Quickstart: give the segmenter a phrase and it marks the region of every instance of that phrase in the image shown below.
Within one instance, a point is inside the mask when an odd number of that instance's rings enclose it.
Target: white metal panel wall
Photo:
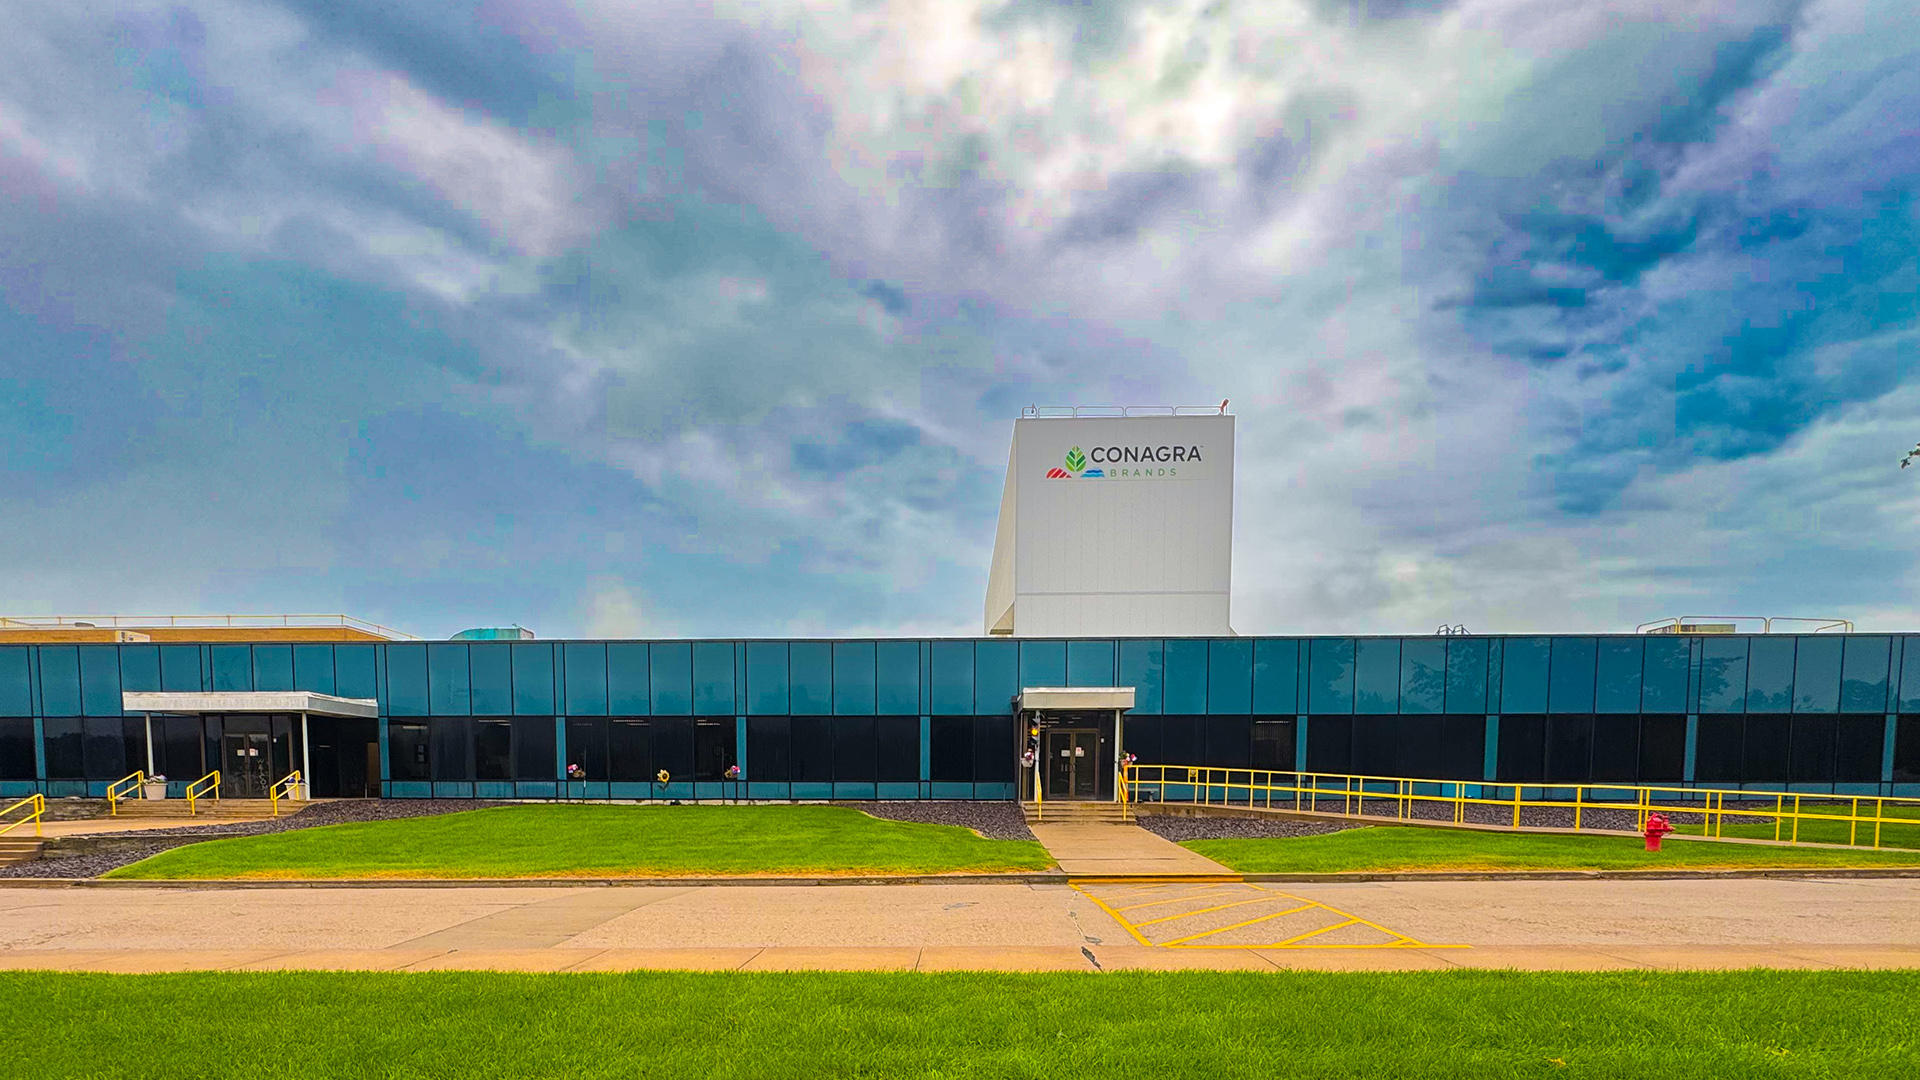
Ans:
[[[1013,460],[1014,499],[1015,631],[1016,635],[1229,634],[1234,418],[1223,416],[1016,420]],[[1175,446],[1180,460],[1128,461],[1129,447],[1139,456],[1168,457]]]

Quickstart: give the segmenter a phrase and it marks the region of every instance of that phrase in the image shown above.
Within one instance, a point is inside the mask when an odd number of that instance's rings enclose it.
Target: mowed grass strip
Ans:
[[[1660,853],[1647,852],[1638,837],[1500,833],[1418,827],[1374,826],[1299,838],[1188,841],[1184,846],[1242,873],[1551,870],[1601,870],[1920,867],[1920,851],[1843,850],[1667,839]]]
[[[986,872],[1044,870],[1053,863],[1037,842],[984,839],[969,829],[876,819],[851,808],[823,806],[641,806],[556,804],[493,808],[429,817],[347,824],[198,843],[165,852],[111,872],[109,877],[156,879],[262,878],[476,878],[617,876]]]
[[[0,974],[0,994],[19,1005],[20,1022],[0,1026],[0,1061],[16,1076],[370,1077],[789,1078],[861,1076],[950,1078],[1289,1077],[1884,1077],[1920,1075],[1920,973],[1821,971],[1550,973],[1453,971],[1426,973],[778,974],[211,973],[134,976],[39,973]]]

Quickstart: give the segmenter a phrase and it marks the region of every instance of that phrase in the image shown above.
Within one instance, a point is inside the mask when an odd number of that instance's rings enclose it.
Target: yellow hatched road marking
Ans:
[[[1323,906],[1313,903],[1309,903],[1297,907],[1261,916],[1231,925],[1197,933],[1162,943],[1164,947],[1173,947],[1201,938],[1238,929]]]
[[[1190,917],[1250,904],[1268,903],[1280,898],[1269,895],[1178,913],[1140,921],[1134,925],[1145,926]]]
[[[1077,882],[1071,886],[1116,921],[1139,944],[1155,947],[1209,949],[1242,948],[1260,949],[1401,948],[1463,948],[1467,946],[1427,944],[1362,917],[1302,896],[1266,889],[1252,882],[1240,883],[1262,895],[1135,922],[1122,913],[1163,904],[1207,899],[1204,891],[1116,908]],[[1237,907],[1271,901],[1294,901],[1296,906],[1226,926],[1154,943],[1143,933],[1141,928]],[[1273,943],[1225,945],[1205,942],[1201,939],[1317,909],[1325,912],[1339,921]],[[1332,945],[1309,940],[1325,933],[1354,926],[1368,927],[1391,940],[1383,942]],[[1158,885],[1132,887],[1132,894],[1168,886]]]
[[[1187,895],[1146,902],[1147,903],[1134,904],[1116,909],[1122,911],[1130,911],[1155,906],[1205,898],[1203,893],[1192,893]]]

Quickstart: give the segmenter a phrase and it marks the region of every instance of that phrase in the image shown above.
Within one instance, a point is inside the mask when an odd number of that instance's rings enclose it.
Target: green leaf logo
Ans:
[[[1081,449],[1076,446],[1069,451],[1065,458],[1065,467],[1070,471],[1078,473],[1086,468],[1086,459]]]

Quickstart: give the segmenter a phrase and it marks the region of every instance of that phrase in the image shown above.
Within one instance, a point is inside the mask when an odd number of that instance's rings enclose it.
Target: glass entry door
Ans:
[[[234,798],[266,798],[268,789],[276,780],[270,776],[272,758],[270,736],[265,733],[228,732],[223,735],[222,774],[222,795]]]
[[[1045,732],[1044,754],[1045,758],[1046,798],[1091,799],[1098,797],[1098,731],[1090,729],[1054,729]]]

